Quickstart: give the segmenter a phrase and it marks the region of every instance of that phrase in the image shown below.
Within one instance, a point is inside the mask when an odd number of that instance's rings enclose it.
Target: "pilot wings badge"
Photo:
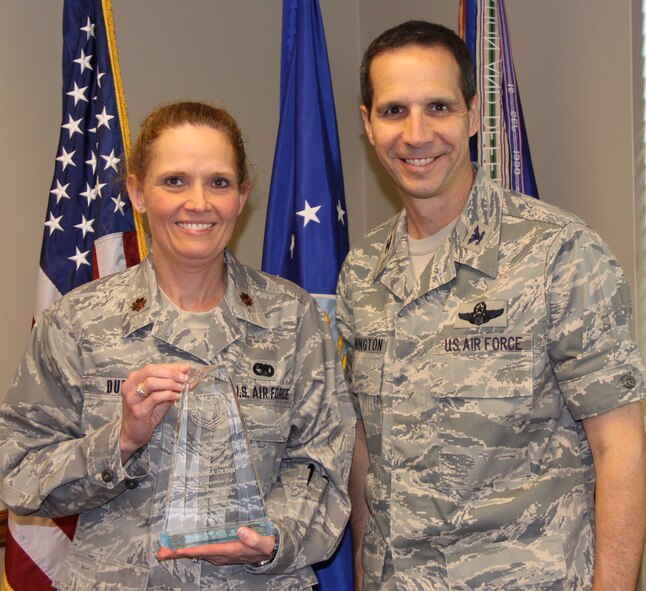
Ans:
[[[477,302],[470,311],[458,311],[458,315],[459,319],[456,323],[456,327],[465,328],[471,326],[479,326],[491,323],[490,326],[506,326],[506,302],[499,300],[493,300],[488,302],[484,301]],[[468,310],[469,303],[460,307],[461,309],[466,306]]]

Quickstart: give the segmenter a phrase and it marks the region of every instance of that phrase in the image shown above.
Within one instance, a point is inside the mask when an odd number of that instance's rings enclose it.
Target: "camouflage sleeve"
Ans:
[[[92,432],[84,432],[82,421],[83,387],[77,340],[72,328],[74,324],[61,303],[46,312],[35,327],[13,383],[0,410],[0,496],[9,509],[18,514],[39,514],[53,517],[77,513],[103,505],[126,489],[125,480],[132,475],[143,476],[147,471],[147,453],[140,454],[123,468],[120,461],[119,444],[120,416]]]
[[[350,384],[350,395],[355,414],[358,419],[361,419],[361,413],[357,396],[352,390],[350,379],[352,372],[352,367],[354,351],[354,327],[351,306],[351,296],[349,293],[349,267],[347,263],[343,265],[340,273],[337,286],[336,307],[336,323],[340,338],[343,340],[344,354],[344,373],[348,384]]]
[[[589,418],[644,397],[644,367],[637,348],[630,335],[631,317],[630,293],[620,265],[598,235],[583,224],[572,223],[567,225],[549,249],[546,282],[547,313],[549,318],[548,337],[548,350],[560,388],[570,411],[576,419]]]
[[[267,496],[267,510],[280,535],[280,544],[276,558],[269,566],[252,570],[267,573],[292,572],[303,567],[326,559],[332,555],[349,518],[350,508],[347,486],[354,439],[354,422],[346,388],[329,330],[316,304],[309,298],[301,315],[295,343],[294,383],[295,401],[290,434],[281,463],[277,481]]]

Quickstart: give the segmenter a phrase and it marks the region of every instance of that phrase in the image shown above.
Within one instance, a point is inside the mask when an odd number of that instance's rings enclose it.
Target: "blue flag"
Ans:
[[[292,280],[313,294],[335,294],[338,271],[348,251],[348,235],[342,169],[331,80],[324,32],[318,2],[314,0],[284,0],[283,8],[280,102],[280,121],[268,204],[262,266],[263,270]]]
[[[338,273],[349,248],[342,168],[330,72],[325,37],[318,0],[283,0],[280,101],[280,120],[267,211],[262,266],[263,270],[294,281],[313,295],[324,310],[330,322],[334,321],[334,298]],[[353,590],[352,545],[348,527],[334,558],[315,567],[320,591],[349,591]]]
[[[472,159],[484,167],[492,178],[508,189],[536,197],[538,193],[527,138],[508,31],[504,0],[460,0],[460,32],[470,50],[475,70],[477,87],[480,98],[480,129],[478,134],[472,138],[471,147]]]

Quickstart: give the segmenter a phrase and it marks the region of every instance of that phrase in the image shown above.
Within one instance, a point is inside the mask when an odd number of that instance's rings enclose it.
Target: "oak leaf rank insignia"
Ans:
[[[137,312],[142,310],[145,306],[147,302],[147,300],[143,297],[139,297],[134,301],[132,302],[131,307],[132,310]]]

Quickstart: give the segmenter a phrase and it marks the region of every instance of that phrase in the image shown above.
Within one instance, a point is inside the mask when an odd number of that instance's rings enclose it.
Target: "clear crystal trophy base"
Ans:
[[[175,534],[171,531],[162,531],[160,535],[160,540],[162,545],[172,549],[176,549],[230,541],[238,539],[237,532],[238,528],[243,526],[248,527],[256,531],[262,535],[274,535],[275,531],[271,522],[268,518],[263,520],[252,522],[242,522],[235,524],[229,524],[226,528],[216,529],[210,529],[188,533],[179,533]]]
[[[160,536],[161,545],[174,549],[237,540],[237,529],[242,526],[250,527],[262,535],[272,535],[275,529],[267,516],[250,453],[245,429],[234,388],[224,368],[210,366],[203,368],[189,370],[189,379],[183,391],[178,413],[175,448],[173,455],[167,495],[165,520]]]

